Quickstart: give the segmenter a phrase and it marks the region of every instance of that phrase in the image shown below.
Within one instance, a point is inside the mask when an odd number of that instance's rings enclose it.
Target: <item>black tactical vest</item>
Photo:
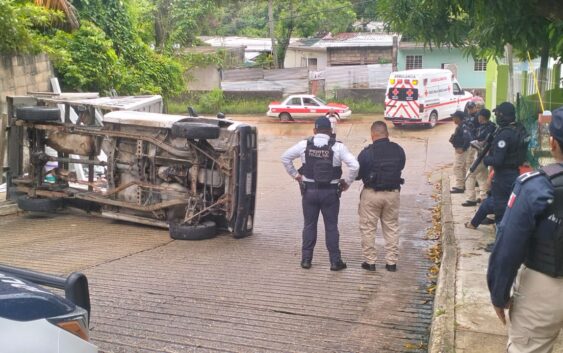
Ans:
[[[365,186],[369,187],[375,190],[379,190],[400,189],[400,185],[404,183],[404,181],[401,177],[401,171],[400,161],[397,159],[396,150],[393,146],[392,142],[387,141],[371,145],[368,150],[371,161],[371,169],[367,175],[362,180]]]
[[[563,166],[560,164],[551,164],[541,169],[541,172],[549,178],[554,188],[554,200],[544,214],[547,219],[543,218],[539,222],[530,244],[527,257],[525,261],[525,266],[552,277],[563,277]],[[549,223],[554,221],[557,225],[555,231],[553,231],[553,225]]]
[[[320,184],[327,184],[334,180],[340,179],[342,172],[342,167],[333,167],[333,160],[334,152],[332,148],[336,142],[335,138],[330,138],[328,144],[321,147],[314,146],[313,137],[307,138],[307,144],[305,152],[305,164],[300,168],[299,172],[307,178],[311,179]]]
[[[509,125],[500,129],[499,132],[504,129],[510,129],[514,135],[513,145],[509,144],[507,152],[504,163],[507,166],[514,167],[516,168],[520,166],[527,160],[527,156],[528,146],[531,138],[525,128],[522,124],[517,122]]]

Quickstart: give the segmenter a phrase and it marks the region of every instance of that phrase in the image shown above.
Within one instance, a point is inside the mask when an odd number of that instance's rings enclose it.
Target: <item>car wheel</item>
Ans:
[[[201,223],[196,225],[190,225],[182,224],[171,222],[169,225],[169,234],[172,239],[181,240],[200,240],[211,239],[217,235],[217,230],[215,222],[211,221],[205,221]]]
[[[26,106],[24,107],[20,107],[16,109],[16,118],[21,120],[28,121],[38,122],[51,121],[59,121],[61,116],[60,110],[58,108],[38,106]]]
[[[436,125],[438,120],[438,116],[436,112],[434,111],[433,111],[430,116],[429,119],[429,123],[427,125],[428,128],[434,128]]]
[[[177,122],[172,125],[171,131],[172,137],[178,137],[190,139],[214,139],[218,138],[220,133],[220,129],[218,126],[214,125],[196,122]]]
[[[25,211],[34,212],[53,212],[58,210],[63,207],[63,198],[53,198],[55,199],[47,198],[33,198],[26,195],[22,195],[17,198],[17,204],[20,209]]]
[[[286,112],[282,113],[279,116],[280,121],[294,121],[293,117],[288,113]]]

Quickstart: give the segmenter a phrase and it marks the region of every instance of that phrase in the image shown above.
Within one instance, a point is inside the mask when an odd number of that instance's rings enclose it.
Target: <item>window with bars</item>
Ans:
[[[486,71],[487,61],[486,59],[475,59],[474,62],[474,71]]]
[[[417,69],[422,69],[422,56],[418,55],[414,55],[412,56],[406,56],[406,70]]]

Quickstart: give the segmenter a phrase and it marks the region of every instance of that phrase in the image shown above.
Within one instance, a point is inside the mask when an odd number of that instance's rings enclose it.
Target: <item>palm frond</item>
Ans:
[[[62,11],[65,15],[66,19],[66,23],[71,30],[78,29],[80,25],[76,8],[67,0],[34,0],[35,4],[49,9]]]

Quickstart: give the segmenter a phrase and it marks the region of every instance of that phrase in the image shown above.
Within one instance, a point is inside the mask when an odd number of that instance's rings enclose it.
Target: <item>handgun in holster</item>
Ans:
[[[301,181],[300,180],[299,185],[302,197],[305,194],[306,190],[307,187],[305,182]]]

